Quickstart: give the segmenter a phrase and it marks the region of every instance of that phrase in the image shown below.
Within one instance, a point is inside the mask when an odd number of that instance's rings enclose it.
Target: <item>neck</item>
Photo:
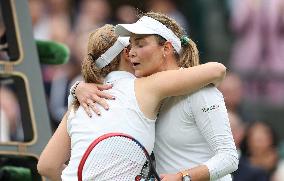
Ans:
[[[177,60],[174,58],[172,57],[170,58],[166,61],[165,70],[176,70],[180,68],[177,63]]]
[[[134,71],[131,64],[130,65],[130,61],[125,60],[127,59],[121,58],[121,60],[119,64],[118,70],[120,71],[124,71],[134,74]]]

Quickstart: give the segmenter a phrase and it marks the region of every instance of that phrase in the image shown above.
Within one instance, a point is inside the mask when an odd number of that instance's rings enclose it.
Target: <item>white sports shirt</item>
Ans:
[[[130,73],[122,71],[114,71],[107,75],[105,79],[106,83],[113,83],[113,88],[107,91],[110,94],[115,96],[116,100],[107,100],[110,108],[108,111],[101,108],[101,116],[98,116],[94,113],[91,119],[85,112],[81,106],[77,111],[70,114],[67,123],[67,129],[71,139],[71,157],[68,166],[62,171],[62,181],[77,181],[77,171],[79,163],[85,151],[92,141],[104,134],[114,132],[125,133],[132,136],[145,146],[145,147],[150,154],[154,148],[155,125],[155,120],[146,118],[140,110],[135,96],[134,87],[134,83],[135,77]],[[117,177],[113,178],[112,177],[99,179],[97,180],[135,180],[124,177]],[[117,160],[115,168],[122,166],[120,160]],[[83,173],[83,179],[84,177],[84,171]]]
[[[222,94],[214,87],[206,87],[190,95],[167,98],[163,104],[160,111],[156,127],[156,138],[154,151],[156,159],[156,164],[158,173],[176,173],[180,171],[194,167],[198,165],[203,164],[208,167],[210,175],[210,180],[227,181],[232,181],[230,174],[237,169],[238,161],[238,156],[230,128],[227,112]]]

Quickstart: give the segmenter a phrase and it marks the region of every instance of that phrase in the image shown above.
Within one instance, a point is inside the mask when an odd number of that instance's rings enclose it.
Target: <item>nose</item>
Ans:
[[[130,58],[134,58],[136,56],[136,52],[135,52],[134,48],[131,47],[129,51],[129,56]]]

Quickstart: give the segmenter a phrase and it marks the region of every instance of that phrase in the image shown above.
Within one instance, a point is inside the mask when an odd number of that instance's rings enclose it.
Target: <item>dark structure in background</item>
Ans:
[[[15,181],[20,180],[46,180],[37,173],[36,167],[38,156],[51,135],[50,123],[45,99],[38,56],[33,36],[31,22],[28,7],[28,2],[21,0],[0,0],[1,11],[0,33],[1,37],[0,50],[0,122],[1,131],[6,124],[3,123],[6,121],[10,127],[7,132],[15,131],[18,135],[14,134],[5,140],[0,142],[0,180],[10,181],[11,180]],[[11,95],[13,95],[18,104],[19,109],[17,113],[16,120],[11,121],[9,114],[5,115],[4,108],[7,114],[8,109],[6,105],[9,98],[1,94],[4,89]],[[15,106],[13,110],[17,110]]]

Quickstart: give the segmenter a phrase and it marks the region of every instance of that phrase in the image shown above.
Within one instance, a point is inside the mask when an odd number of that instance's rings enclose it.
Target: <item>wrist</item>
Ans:
[[[78,100],[77,96],[76,95],[76,90],[81,81],[76,81],[76,83],[71,87],[71,91],[70,92],[74,99],[77,100]]]
[[[189,171],[187,170],[182,170],[184,171],[180,171],[179,174],[180,176],[181,174],[181,181],[191,181],[191,176],[189,175]]]
[[[178,180],[182,181],[183,179],[183,173],[181,171],[175,174],[178,176]]]

